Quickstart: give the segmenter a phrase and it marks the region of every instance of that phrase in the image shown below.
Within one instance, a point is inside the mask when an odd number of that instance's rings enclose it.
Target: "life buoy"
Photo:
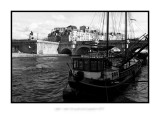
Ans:
[[[74,79],[77,81],[81,81],[84,77],[84,72],[80,71],[79,71],[75,74]]]

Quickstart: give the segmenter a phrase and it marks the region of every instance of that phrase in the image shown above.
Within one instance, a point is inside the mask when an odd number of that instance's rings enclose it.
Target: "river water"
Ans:
[[[34,102],[38,103],[39,102],[63,102],[63,95],[62,93],[67,84],[68,68],[66,64],[66,62],[71,63],[70,57],[32,57],[26,58],[22,57],[24,58],[12,58],[12,77],[11,82],[12,80],[11,90],[12,88],[11,92],[12,102],[30,102],[28,103]],[[112,102],[148,102],[148,82],[137,82],[132,84],[131,84],[125,92],[114,101]],[[141,73],[137,78],[138,81],[148,81],[148,66],[144,66]]]

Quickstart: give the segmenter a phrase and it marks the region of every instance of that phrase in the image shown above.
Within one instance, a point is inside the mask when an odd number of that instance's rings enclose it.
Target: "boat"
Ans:
[[[63,92],[63,96],[64,100],[68,98],[87,98],[87,100],[93,97],[92,102],[96,102],[95,99],[100,98],[104,102],[112,102],[114,98],[115,98],[126,89],[131,82],[133,82],[138,73],[141,71],[142,61],[141,59],[136,58],[136,54],[137,55],[148,45],[144,45],[135,53],[132,55],[128,53],[131,51],[126,51],[130,49],[126,49],[127,46],[125,46],[125,51],[124,57],[118,57],[114,55],[113,56],[109,55],[109,51],[110,47],[108,46],[109,39],[108,41],[108,37],[106,34],[107,38],[106,42],[107,46],[100,46],[99,47],[98,42],[94,42],[91,44],[90,53],[76,57],[72,57],[72,67],[68,64],[69,69],[68,84]],[[107,34],[109,33],[109,11],[107,14]],[[127,41],[127,31],[125,28],[125,38]],[[86,102],[81,100],[77,102]],[[127,12],[125,12],[125,16],[127,16]],[[126,18],[126,22],[127,24],[127,20]],[[68,95],[71,94],[70,96]]]

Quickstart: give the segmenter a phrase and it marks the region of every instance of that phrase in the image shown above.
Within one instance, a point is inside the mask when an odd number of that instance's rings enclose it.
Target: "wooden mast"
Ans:
[[[126,49],[127,51],[127,12],[125,12],[125,59],[127,55]]]
[[[107,48],[106,46],[107,50],[107,52],[106,55],[107,53],[106,57],[108,58],[108,46],[109,42],[108,44],[109,39],[108,41],[109,37],[109,12],[107,12],[106,17],[107,15],[106,20],[107,18],[106,22],[107,20],[106,27],[106,40]],[[108,103],[109,98],[108,100],[108,92],[106,82],[105,82],[106,90],[106,95],[107,99],[106,99]],[[105,80],[105,79],[104,77],[104,82]]]
[[[108,49],[109,41],[108,43],[109,39],[109,12],[107,12],[107,21],[106,19],[107,23],[106,27],[107,25],[106,30],[106,38],[107,50],[107,58],[108,56]]]

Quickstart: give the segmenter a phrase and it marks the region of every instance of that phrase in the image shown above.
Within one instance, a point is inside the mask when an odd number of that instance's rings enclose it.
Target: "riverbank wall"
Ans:
[[[59,42],[53,42],[38,40],[30,40],[23,39],[19,40],[12,40],[12,53],[18,53],[18,52],[22,53],[35,54],[40,54],[42,55],[45,54],[43,55],[47,54],[45,55],[54,54],[58,54],[58,52]]]
[[[21,53],[12,53],[12,58],[21,57],[61,57],[70,56],[66,54],[44,54],[46,55],[40,54],[35,54]]]

